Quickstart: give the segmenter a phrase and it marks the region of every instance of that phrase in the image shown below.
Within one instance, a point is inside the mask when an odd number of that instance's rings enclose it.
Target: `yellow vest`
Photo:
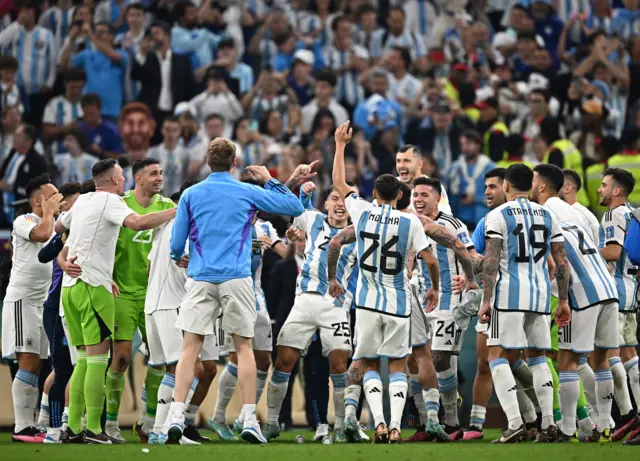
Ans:
[[[620,168],[629,171],[633,176],[636,182],[636,186],[629,196],[628,201],[634,208],[640,206],[640,152],[633,152],[631,153],[620,153],[613,156],[608,160],[609,167]]]
[[[490,143],[491,135],[496,131],[504,134],[506,138],[510,134],[507,126],[501,121],[497,121],[485,132],[483,141],[484,143],[484,154],[489,158],[490,150]],[[503,158],[504,160],[508,156],[508,152],[504,151]]]
[[[455,103],[459,105],[460,103],[459,91],[451,82],[449,79],[442,79],[441,82],[444,86],[443,90],[450,100]]]
[[[476,123],[479,121],[480,113],[479,109],[478,109],[474,107],[470,107],[468,108],[464,108],[463,111],[468,118],[474,123]]]
[[[589,208],[600,220],[608,208],[600,205],[600,198],[598,192],[598,190],[602,182],[602,177],[603,173],[608,166],[606,163],[599,163],[590,166],[585,170],[583,181],[583,186],[580,192],[584,192],[588,198],[589,204]]]
[[[549,163],[549,158],[551,150],[558,149],[563,153],[564,161],[562,168],[574,170],[584,181],[584,177],[582,165],[582,157],[580,152],[574,144],[569,139],[562,139],[556,141],[549,147],[544,156],[542,163]],[[584,206],[589,206],[590,202],[589,198],[583,188],[581,190],[578,194],[578,201]]]
[[[497,163],[497,167],[503,168],[507,168],[512,165],[517,164],[523,164],[527,166],[532,169],[536,166],[532,163],[527,161],[523,161],[522,159],[511,159],[507,156],[506,158],[498,162]]]

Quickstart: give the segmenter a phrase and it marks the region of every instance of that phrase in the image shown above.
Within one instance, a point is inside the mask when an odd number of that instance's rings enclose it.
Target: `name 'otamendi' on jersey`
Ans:
[[[562,243],[564,239],[557,218],[547,210],[525,198],[520,198],[508,202],[492,211],[485,218],[485,235],[487,239],[500,240],[501,249],[497,281],[492,298],[494,308],[498,310],[522,311],[543,314],[550,314],[550,281],[547,265],[547,258],[550,253],[551,243]]]
[[[355,226],[359,272],[355,300],[356,308],[374,310],[384,314],[402,317],[409,317],[411,313],[411,290],[406,266],[406,262],[413,252],[418,253],[427,248],[429,244],[422,225],[416,216],[398,211],[387,205],[377,206],[361,199],[353,193],[345,198],[345,206]]]
[[[638,285],[636,277],[638,270],[638,266],[633,265],[629,259],[627,252],[624,248],[624,243],[627,231],[632,219],[631,214],[633,210],[629,204],[625,204],[617,207],[605,213],[601,220],[600,233],[600,245],[602,248],[610,244],[618,244],[621,248],[621,254],[615,266],[614,277],[617,287],[619,303],[619,310],[623,312],[628,311],[632,311],[637,307],[636,296]]]

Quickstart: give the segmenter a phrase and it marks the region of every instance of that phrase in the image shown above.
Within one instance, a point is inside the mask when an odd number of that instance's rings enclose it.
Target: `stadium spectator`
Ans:
[[[334,118],[336,124],[342,124],[348,120],[348,114],[345,108],[338,103],[334,97],[335,92],[336,80],[335,75],[329,71],[323,71],[315,74],[315,98],[302,108],[302,126],[305,133],[311,132],[313,122],[318,112],[322,109],[326,109],[330,111]]]
[[[85,132],[81,129],[77,127],[71,127],[66,130],[63,141],[64,153],[59,154],[54,157],[54,162],[57,172],[57,179],[56,184],[60,185],[69,182],[83,182],[92,178],[92,168],[100,159],[87,153],[89,145]]]
[[[99,95],[95,93],[87,93],[81,99],[81,107],[83,114],[83,120],[79,123],[79,127],[86,133],[90,147],[88,152],[102,159],[105,158],[114,157],[118,154],[122,153],[122,142],[120,134],[117,127],[109,120],[102,117],[101,112],[102,101]]]
[[[19,66],[17,59],[12,56],[0,56],[0,109],[4,109],[6,107],[16,107],[22,115],[24,112],[24,106],[23,99],[26,103],[26,96],[17,85],[16,78]]]
[[[186,178],[186,168],[188,160],[188,153],[184,145],[180,144],[180,138],[181,128],[179,118],[175,115],[164,118],[161,130],[163,139],[162,143],[151,148],[146,156],[155,159],[159,161],[163,171],[163,194],[169,196],[179,190]]]
[[[59,0],[56,4],[51,6],[41,14],[39,21],[39,25],[50,30],[56,41],[56,46],[57,50],[61,50],[69,33],[73,18],[75,8],[73,0]]]
[[[236,96],[240,98],[250,91],[254,84],[254,73],[252,68],[245,63],[239,61],[239,53],[232,38],[223,38],[219,43],[216,52],[217,58],[214,65],[225,69],[230,78],[237,81],[237,91]]]

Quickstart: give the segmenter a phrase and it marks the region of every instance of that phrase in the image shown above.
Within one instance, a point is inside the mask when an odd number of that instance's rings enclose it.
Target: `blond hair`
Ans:
[[[206,157],[207,163],[213,172],[225,172],[231,170],[236,153],[236,147],[234,143],[224,138],[216,138],[215,140],[211,141],[208,147]]]

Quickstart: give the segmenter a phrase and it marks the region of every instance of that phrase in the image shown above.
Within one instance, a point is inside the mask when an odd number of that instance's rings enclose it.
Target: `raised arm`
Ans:
[[[300,215],[304,212],[304,208],[297,197],[286,187],[276,180],[272,178],[266,167],[259,165],[253,165],[246,168],[251,178],[259,183],[264,184],[264,189],[259,187],[254,187],[251,189],[253,193],[253,200],[257,208],[265,212],[296,217]]]
[[[344,154],[346,145],[350,142],[352,135],[352,128],[349,127],[350,122],[348,121],[338,127],[335,132],[335,136],[336,148],[333,166],[333,170],[332,174],[333,184],[336,190],[342,197],[346,197],[349,193],[350,189],[346,181]]]
[[[42,220],[30,231],[29,239],[33,242],[44,243],[50,240],[55,226],[55,214],[58,213],[63,197],[59,192],[46,200],[43,195],[40,196],[40,200],[43,208],[43,215]]]

